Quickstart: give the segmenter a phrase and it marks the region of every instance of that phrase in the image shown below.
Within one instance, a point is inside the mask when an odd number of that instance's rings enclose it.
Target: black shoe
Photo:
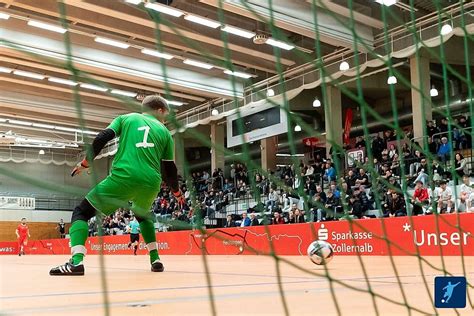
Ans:
[[[164,271],[164,267],[162,263],[158,260],[156,260],[152,263],[151,267],[151,271],[154,272],[162,272]]]
[[[85,270],[83,264],[74,265],[72,262],[72,258],[71,260],[63,265],[61,265],[57,267],[51,269],[49,274],[53,276],[59,275],[76,276],[80,276],[84,275]]]

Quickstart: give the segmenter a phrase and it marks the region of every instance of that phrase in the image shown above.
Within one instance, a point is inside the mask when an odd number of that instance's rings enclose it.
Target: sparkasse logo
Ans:
[[[320,228],[319,230],[318,228],[318,239],[321,240],[325,241],[328,240],[328,229],[326,229],[324,224],[322,224]]]

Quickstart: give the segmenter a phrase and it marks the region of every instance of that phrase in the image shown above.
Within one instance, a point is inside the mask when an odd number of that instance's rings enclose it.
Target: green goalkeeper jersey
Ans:
[[[151,187],[156,187],[160,185],[161,181],[161,160],[173,160],[174,156],[174,145],[172,137],[168,129],[156,118],[150,114],[130,113],[132,114],[121,115],[112,121],[108,128],[114,130],[116,137],[120,137],[118,150],[114,159],[111,172],[112,176],[126,180],[128,179],[138,181],[143,185]]]

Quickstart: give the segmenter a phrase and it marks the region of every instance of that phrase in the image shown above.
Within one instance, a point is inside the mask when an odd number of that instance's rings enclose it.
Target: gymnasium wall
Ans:
[[[70,222],[72,211],[51,211],[29,210],[16,210],[0,209],[0,222],[8,221],[19,222],[22,217],[26,217],[28,222],[49,222],[56,223],[63,219],[66,223]]]
[[[39,240],[52,239],[59,238],[59,232],[56,228],[58,223],[39,222],[33,223],[29,222],[28,224],[30,231],[31,236],[30,240]],[[19,221],[15,222],[8,222],[0,221],[0,241],[6,242],[11,241],[15,241],[16,243],[17,238],[15,232],[16,229],[19,224]],[[69,230],[69,224],[66,224],[66,234]]]
[[[15,179],[0,173],[0,196],[4,195],[33,196],[57,196],[62,197],[66,196],[75,197],[81,197],[83,194],[90,186],[91,177],[85,173],[73,178],[69,175],[73,167],[66,165],[45,164],[37,163],[30,163],[26,162],[22,163],[7,162],[0,165],[5,169],[15,171]],[[107,159],[101,159],[96,161],[97,164],[96,173],[99,179],[106,177],[108,173],[108,163]],[[52,184],[60,188],[64,189],[68,189],[73,192],[67,193],[61,192],[48,188],[46,184]],[[36,184],[32,181],[21,181],[17,178],[23,176],[40,182]]]

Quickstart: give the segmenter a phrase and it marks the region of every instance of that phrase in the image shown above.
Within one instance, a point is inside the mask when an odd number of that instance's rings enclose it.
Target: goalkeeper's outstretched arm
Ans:
[[[106,128],[97,135],[92,144],[92,150],[93,154],[92,159],[94,159],[100,152],[109,141],[115,138],[115,134],[114,130],[110,128]],[[89,163],[85,157],[73,170],[70,176],[74,176],[78,174],[83,170],[89,168]]]

